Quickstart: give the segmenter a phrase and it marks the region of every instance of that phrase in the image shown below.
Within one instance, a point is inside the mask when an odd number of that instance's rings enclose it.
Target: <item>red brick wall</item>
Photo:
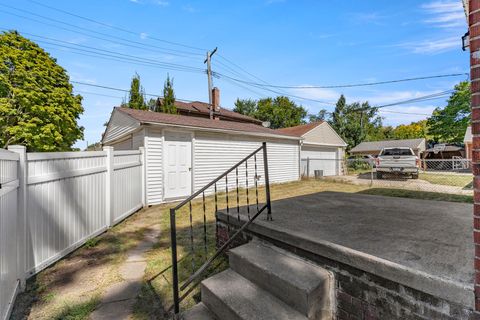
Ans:
[[[474,231],[475,257],[474,266],[476,275],[475,278],[475,299],[476,303],[475,307],[477,311],[480,311],[480,111],[480,22],[480,0],[470,0],[469,5],[469,19],[470,45],[471,86],[472,94],[472,99],[471,103],[472,109],[472,132],[473,136],[472,163],[474,178]]]

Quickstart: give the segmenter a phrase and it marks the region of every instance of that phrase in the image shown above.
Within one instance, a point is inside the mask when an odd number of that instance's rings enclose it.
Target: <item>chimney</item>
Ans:
[[[212,90],[212,103],[213,111],[216,112],[220,111],[220,89],[216,87],[215,86]]]

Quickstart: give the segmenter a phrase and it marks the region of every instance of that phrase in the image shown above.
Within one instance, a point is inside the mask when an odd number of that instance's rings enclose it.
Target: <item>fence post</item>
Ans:
[[[308,156],[307,158],[307,163],[306,167],[307,175],[307,179],[311,178],[310,177],[310,173],[309,175],[310,169],[310,160]]]
[[[142,203],[143,207],[146,207],[147,206],[146,197],[146,157],[145,148],[143,147],[139,147],[140,152],[141,164],[142,162],[141,170],[142,182],[141,180],[142,196]]]
[[[26,278],[26,254],[27,248],[26,235],[27,213],[27,185],[28,173],[26,147],[19,145],[8,146],[8,150],[19,154],[18,171],[19,188],[18,189],[18,201],[17,208],[18,212],[17,217],[17,275],[20,285],[20,289],[22,292],[25,288]]]
[[[109,229],[113,224],[113,216],[114,218],[113,209],[113,187],[114,165],[114,148],[110,146],[106,146],[102,148],[106,153],[106,170],[107,168],[106,177],[106,191],[105,189],[106,202],[105,200],[106,206],[105,210],[106,216],[106,223]]]

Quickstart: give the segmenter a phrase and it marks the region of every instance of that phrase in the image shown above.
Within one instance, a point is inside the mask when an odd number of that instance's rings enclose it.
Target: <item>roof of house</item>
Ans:
[[[420,138],[418,139],[391,140],[379,141],[363,142],[358,145],[350,150],[350,152],[355,153],[372,151],[376,151],[385,148],[404,147],[408,147],[414,150],[419,149],[422,151],[425,149],[425,138]]]
[[[208,116],[210,113],[210,108],[208,103],[198,101],[186,102],[179,101],[175,101],[175,105],[177,109],[182,111],[200,114]],[[213,113],[216,115],[234,120],[240,120],[260,124],[262,123],[262,121],[249,116],[238,113],[225,108],[221,108]]]
[[[441,148],[435,148],[435,147],[427,149],[424,151],[429,153],[431,152],[435,153],[442,152],[455,152],[465,150],[463,149],[465,148],[454,145],[446,145]]]
[[[468,143],[467,142],[471,143],[473,140],[471,126],[468,126],[465,133],[464,139],[464,143]]]
[[[141,123],[153,123],[182,126],[200,128],[222,130],[250,133],[275,135],[276,136],[292,137],[300,139],[302,137],[292,134],[279,132],[275,130],[251,123],[218,120],[196,117],[186,116],[141,110],[120,107],[116,107],[115,110],[127,114]]]
[[[314,122],[306,124],[296,126],[292,127],[284,128],[277,129],[276,131],[281,132],[287,134],[291,134],[297,136],[302,136],[313,129],[319,125],[323,123],[323,121],[317,121],[319,122]]]

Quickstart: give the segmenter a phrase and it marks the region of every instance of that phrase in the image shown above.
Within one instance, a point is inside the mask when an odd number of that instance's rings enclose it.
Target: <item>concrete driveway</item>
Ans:
[[[450,186],[431,183],[427,181],[419,179],[386,177],[386,178],[380,180],[376,179],[375,174],[361,174],[357,175],[332,176],[324,178],[326,179],[337,182],[349,183],[357,185],[366,185],[374,187],[393,188],[421,191],[444,193],[464,195],[473,195],[473,190],[455,186]]]

